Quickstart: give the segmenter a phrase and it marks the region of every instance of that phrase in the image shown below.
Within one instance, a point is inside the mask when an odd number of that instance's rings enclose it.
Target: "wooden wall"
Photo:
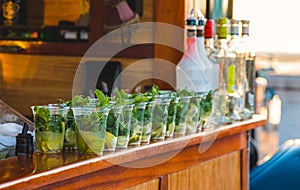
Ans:
[[[50,103],[54,103],[59,99],[69,100],[72,96],[72,90],[74,77],[78,66],[81,60],[81,57],[60,56],[25,55],[13,54],[6,54],[2,53],[0,56],[0,99],[2,100],[25,116],[32,118],[30,106],[35,105],[41,105]],[[136,80],[142,78],[151,78],[153,74],[153,67],[152,62],[141,63],[140,60],[134,59],[115,58],[113,60],[121,62],[124,71],[120,78],[120,88],[132,90],[131,84],[141,85],[142,89],[146,85],[151,85],[151,81]],[[102,59],[98,57],[97,61],[102,61]]]

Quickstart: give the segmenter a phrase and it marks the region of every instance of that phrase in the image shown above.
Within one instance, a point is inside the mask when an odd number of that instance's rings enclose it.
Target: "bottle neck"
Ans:
[[[194,26],[187,26],[187,36],[186,41],[187,47],[187,51],[195,51],[196,49],[196,27]]]
[[[187,38],[196,38],[197,31],[196,30],[196,26],[192,25],[187,25],[186,28],[187,34]]]
[[[249,34],[245,33],[247,34],[242,34],[242,39],[249,39],[250,35],[249,37]]]
[[[227,26],[219,26],[218,29],[218,34],[217,32],[218,40],[222,40],[225,39],[226,41],[226,38],[227,40],[228,30]]]
[[[205,38],[204,42],[204,46],[207,48],[213,49],[214,47],[214,39],[212,38]]]
[[[198,48],[204,49],[204,32],[203,27],[201,28],[197,28],[197,44]],[[199,51],[201,50],[199,49],[198,49]]]
[[[246,35],[249,36],[249,27],[244,27],[243,25],[242,30],[242,36]]]
[[[228,40],[225,38],[218,38],[216,45],[218,48],[228,48]]]
[[[218,23],[217,40],[217,44],[216,42],[217,49],[228,49],[228,37],[227,39],[228,31],[228,26],[226,22],[226,24],[224,23]]]
[[[189,37],[186,39],[187,45],[187,51],[190,51],[195,50],[196,46],[196,37]]]
[[[200,60],[201,60],[199,56],[197,44],[196,30],[191,30],[191,29],[187,31],[186,46],[186,50],[184,54],[184,60],[192,60],[193,63],[197,64],[197,68],[198,66],[200,69],[204,69],[204,65],[203,64]]]
[[[198,25],[200,26],[197,26],[196,36],[199,38],[202,37],[204,37],[204,26]]]
[[[241,39],[241,37],[239,35],[235,34],[230,36],[230,40],[229,44],[236,45],[238,44],[236,43],[240,43]]]
[[[200,59],[204,60],[206,58],[204,57],[203,56],[204,53],[206,55],[205,45],[205,41],[204,36],[200,36],[202,37],[197,37],[197,47],[198,53],[200,57]]]

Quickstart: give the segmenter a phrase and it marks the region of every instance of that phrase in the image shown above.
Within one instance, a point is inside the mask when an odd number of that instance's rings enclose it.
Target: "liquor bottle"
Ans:
[[[237,95],[236,98],[236,105],[238,114],[243,118],[240,119],[244,119],[245,97],[246,80],[245,69],[245,54],[243,50],[242,49],[241,45],[240,26],[240,21],[238,20],[231,19],[230,24],[230,42],[229,40],[228,45],[229,51],[230,51],[235,53],[237,58],[236,66],[235,87],[235,91]]]
[[[216,50],[212,55],[218,63],[220,69],[219,76],[219,89],[222,89],[223,93],[225,93],[227,98],[225,115],[223,119],[222,123],[230,123],[236,120],[242,119],[238,112],[237,105],[237,100],[239,96],[236,91],[236,74],[237,58],[235,53],[229,50],[227,37],[228,33],[228,23],[227,25],[228,19],[226,18],[221,18],[217,20],[217,26],[218,30],[217,31]]]
[[[242,31],[241,46],[241,50],[244,54],[245,58],[245,83],[246,81],[245,90],[245,104],[244,117],[245,119],[250,118],[252,117],[255,111],[255,79],[256,75],[255,62],[255,53],[250,44],[249,29],[249,25],[250,21],[248,20],[242,20]]]
[[[176,70],[176,89],[185,89],[197,92],[207,92],[211,89],[209,81],[207,76],[205,72],[205,65],[202,63],[198,53],[196,42],[196,31],[197,21],[195,18],[189,17],[186,21],[186,27],[187,33],[186,44],[187,46],[183,56],[177,65]]]
[[[204,38],[204,30],[205,20],[202,18],[198,18],[197,33],[197,45],[198,53],[201,63],[205,66],[206,74],[210,83],[211,88],[214,90],[218,88],[218,79],[219,67],[216,65],[218,64],[212,64],[207,55],[204,44],[205,39]]]
[[[241,42],[241,39],[239,29],[239,25],[240,21],[239,20],[231,19],[230,22],[230,39],[228,43],[228,47],[230,51],[237,52],[239,50]]]

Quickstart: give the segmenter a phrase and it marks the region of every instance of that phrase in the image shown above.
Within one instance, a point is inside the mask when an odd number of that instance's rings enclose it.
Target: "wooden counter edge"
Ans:
[[[60,176],[60,180],[66,180],[90,173],[105,169],[119,164],[120,165],[138,160],[160,154],[173,151],[198,144],[211,141],[244,132],[266,124],[266,117],[259,115],[255,115],[252,119],[244,121],[234,123],[215,130],[204,132],[194,134],[167,140],[162,142],[157,142],[146,145],[125,150],[90,159],[61,167],[44,172],[27,176],[16,180],[0,184],[0,188],[8,188],[15,185],[19,186],[21,184],[31,183],[40,178],[47,178],[47,184],[55,183],[56,179],[55,176]],[[60,173],[64,173],[67,175],[57,175]]]

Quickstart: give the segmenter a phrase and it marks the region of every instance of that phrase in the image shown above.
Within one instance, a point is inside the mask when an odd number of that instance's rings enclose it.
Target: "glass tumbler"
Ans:
[[[109,111],[109,107],[96,108],[98,107],[72,107],[74,115],[75,121],[75,125],[76,143],[77,151],[81,154],[94,155],[92,154],[102,155],[104,150],[104,145],[106,130],[107,122],[107,118]]]
[[[176,115],[177,107],[179,99],[178,97],[172,97],[172,98],[169,105],[168,110],[167,124],[166,129],[166,135],[164,136],[171,138],[169,137],[173,137],[173,135],[175,128]]]
[[[129,145],[134,146],[139,146],[141,142],[142,132],[143,123],[144,119],[144,114],[147,102],[141,102],[143,103],[138,103],[134,105],[132,112],[131,123],[130,130]]]
[[[158,104],[159,100],[152,100],[154,101],[147,102],[146,107],[144,113],[143,125],[141,130],[142,132],[141,143],[148,144],[150,143],[151,133],[152,128],[153,114],[155,106]]]
[[[189,108],[189,104],[190,102],[191,96],[181,96],[183,97],[179,97],[179,101],[177,107],[176,115],[175,124],[174,136],[184,136],[186,132],[186,126],[187,116]]]
[[[104,151],[115,151],[116,146],[117,144],[117,140],[119,129],[120,120],[123,107],[123,106],[116,105],[112,105],[110,110],[108,114],[106,131],[105,138],[105,144]]]
[[[62,151],[64,142],[65,127],[64,118],[65,113],[67,108],[65,108],[54,106],[32,106],[31,108],[33,112],[34,118],[34,123],[36,128],[35,132],[36,140],[36,148],[38,152],[47,153],[58,153]]]
[[[117,144],[116,148],[126,148],[128,147],[130,132],[131,122],[132,112],[134,105],[125,105],[122,110],[121,114],[121,118],[120,118],[118,135],[117,140]]]
[[[201,97],[198,95],[193,95],[190,100],[190,101],[188,109],[186,124],[186,134],[192,134],[196,132],[197,130],[198,125],[199,121],[200,111],[200,105]]]
[[[152,125],[151,135],[151,139],[156,140],[164,140],[166,132],[168,115],[168,110],[170,103],[170,99],[163,98],[163,99],[158,100],[157,104],[155,104],[153,112]]]

